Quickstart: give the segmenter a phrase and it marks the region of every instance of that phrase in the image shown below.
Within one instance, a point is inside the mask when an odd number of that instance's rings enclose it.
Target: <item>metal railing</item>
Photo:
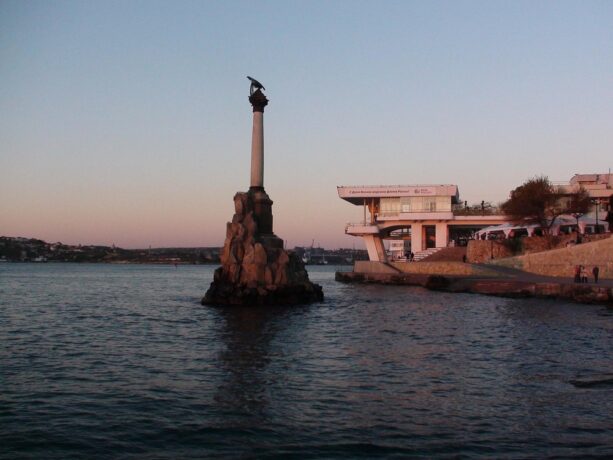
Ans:
[[[466,207],[462,204],[452,205],[452,211],[454,215],[461,216],[478,216],[503,215],[504,213],[496,206],[491,206],[491,205],[483,207],[478,206],[474,206]]]

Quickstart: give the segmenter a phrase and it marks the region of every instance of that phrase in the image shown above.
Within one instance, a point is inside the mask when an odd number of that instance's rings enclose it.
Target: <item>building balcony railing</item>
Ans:
[[[347,223],[345,227],[345,234],[375,234],[379,232],[378,227],[374,224],[359,222],[361,223]]]
[[[415,211],[409,212],[387,213],[379,213],[377,216],[377,221],[379,222],[399,220],[447,220],[453,218],[453,214],[450,210],[442,211]]]
[[[472,206],[466,207],[460,204],[458,205],[453,205],[452,211],[455,216],[486,216],[503,215],[503,212],[496,206],[486,205],[482,207],[480,206]]]

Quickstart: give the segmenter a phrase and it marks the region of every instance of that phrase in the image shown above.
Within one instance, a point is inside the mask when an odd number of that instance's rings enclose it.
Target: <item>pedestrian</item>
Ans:
[[[467,261],[467,257],[465,253],[462,257],[463,264],[464,263],[468,262]]]
[[[594,278],[594,282],[597,283],[598,283],[599,272],[599,268],[598,266],[594,266],[592,270],[592,271]]]
[[[577,283],[581,282],[581,277],[580,279],[581,273],[581,269],[580,265],[576,265],[574,271],[574,282]]]
[[[585,266],[581,266],[581,282],[583,283],[587,283],[588,281],[588,275]]]

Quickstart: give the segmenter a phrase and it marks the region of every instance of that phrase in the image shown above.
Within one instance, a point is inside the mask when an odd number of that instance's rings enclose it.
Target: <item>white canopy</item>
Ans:
[[[519,225],[515,223],[506,222],[500,225],[486,227],[476,232],[476,237],[480,239],[484,234],[486,238],[489,234],[502,232],[508,238],[512,230],[521,230],[525,229],[529,235],[533,234],[535,229],[541,227],[537,224]],[[592,216],[588,214],[580,216],[578,220],[579,229],[581,233],[586,233],[586,228],[598,225],[603,227],[605,232],[609,232],[609,224],[604,220],[606,213],[600,212],[598,218],[598,223],[594,212]],[[577,226],[577,218],[571,215],[564,214],[556,217],[551,227],[551,232],[555,235],[559,234],[561,226]]]

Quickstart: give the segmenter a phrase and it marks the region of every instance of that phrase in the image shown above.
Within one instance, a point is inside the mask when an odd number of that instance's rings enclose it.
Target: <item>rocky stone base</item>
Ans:
[[[222,266],[215,271],[214,280],[202,301],[202,305],[274,305],[308,303],[323,300],[323,292],[320,286],[310,282],[303,263],[293,252],[283,249],[283,241],[272,233],[272,202],[263,189],[255,189],[245,193],[241,191],[234,196],[235,213],[231,222],[227,224],[227,232],[221,259]]]
[[[310,282],[306,283],[280,286],[271,285],[254,287],[243,286],[226,283],[217,283],[213,282],[202,301],[203,305],[243,306],[246,305],[256,306],[273,305],[292,305],[316,302],[323,300],[323,293],[322,288],[318,285]]]

